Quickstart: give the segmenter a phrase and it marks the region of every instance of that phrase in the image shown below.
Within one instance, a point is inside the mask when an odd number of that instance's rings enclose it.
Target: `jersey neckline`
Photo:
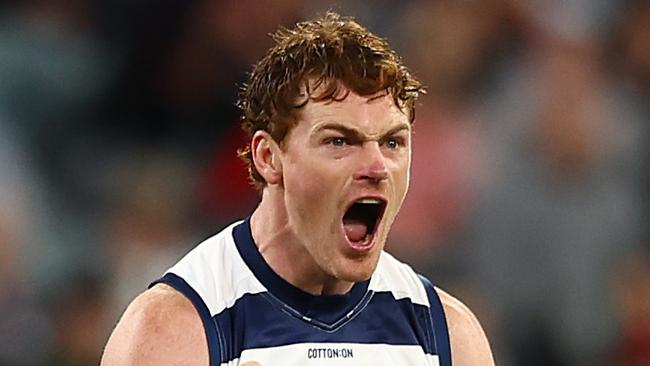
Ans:
[[[332,326],[353,315],[353,313],[362,308],[361,304],[369,300],[368,289],[370,280],[355,283],[348,293],[341,295],[312,295],[294,286],[279,276],[265,261],[253,239],[250,224],[250,216],[233,228],[233,237],[238,251],[246,264],[256,277],[269,292],[274,297],[299,314],[294,314],[310,322],[314,320],[326,327]]]

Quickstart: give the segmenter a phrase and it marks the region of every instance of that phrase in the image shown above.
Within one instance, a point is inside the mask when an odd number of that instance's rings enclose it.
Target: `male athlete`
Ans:
[[[388,233],[408,189],[415,99],[422,90],[421,84],[409,74],[398,56],[385,42],[352,20],[329,12],[324,18],[297,24],[294,29],[278,31],[274,36],[275,45],[255,66],[238,102],[243,112],[243,125],[251,138],[249,146],[239,153],[249,165],[252,180],[261,193],[261,201],[250,217],[238,222],[197,246],[129,306],[106,345],[101,365],[259,365],[263,366],[320,365],[365,365],[408,366],[421,365],[494,366],[490,349],[482,328],[468,308],[383,251]]]

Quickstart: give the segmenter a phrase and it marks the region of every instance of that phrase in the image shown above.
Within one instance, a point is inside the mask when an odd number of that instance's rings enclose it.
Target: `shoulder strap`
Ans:
[[[204,328],[208,345],[209,357],[211,366],[219,366],[221,363],[221,356],[220,337],[216,323],[212,318],[206,305],[200,296],[184,279],[173,273],[167,273],[161,278],[151,283],[149,288],[159,283],[163,283],[172,287],[188,298],[193,304],[201,318]]]
[[[421,275],[418,275],[426,290],[430,306],[429,310],[431,315],[433,326],[433,347],[436,351],[440,360],[440,366],[452,366],[451,357],[451,353],[449,336],[447,323],[443,306],[437,292],[431,282],[425,277]]]

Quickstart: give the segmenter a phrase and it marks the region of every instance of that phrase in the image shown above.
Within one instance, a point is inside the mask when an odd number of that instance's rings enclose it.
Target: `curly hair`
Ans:
[[[373,34],[350,17],[344,17],[330,11],[321,18],[298,23],[291,29],[282,28],[272,35],[275,45],[254,65],[247,84],[242,87],[237,105],[242,110],[241,125],[250,138],[259,130],[267,131],[279,144],[297,121],[297,112],[310,101],[342,100],[348,95],[340,91],[351,91],[359,95],[372,95],[385,89],[392,96],[396,105],[409,115],[410,121],[414,121],[414,105],[419,94],[425,92],[422,84],[410,74],[399,56],[385,40]],[[251,182],[260,191],[266,183],[253,164],[250,145],[238,150],[239,157],[247,164]],[[310,90],[319,90],[318,94],[313,94]]]

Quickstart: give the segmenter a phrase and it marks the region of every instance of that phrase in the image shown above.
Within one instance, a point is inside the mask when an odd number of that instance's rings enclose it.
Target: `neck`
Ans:
[[[342,280],[330,275],[323,270],[314,259],[302,241],[296,234],[291,225],[281,192],[270,190],[274,188],[265,187],[261,201],[251,217],[251,230],[253,238],[262,256],[267,263],[281,278],[305,292],[315,295],[344,294],[350,290],[355,283]]]

